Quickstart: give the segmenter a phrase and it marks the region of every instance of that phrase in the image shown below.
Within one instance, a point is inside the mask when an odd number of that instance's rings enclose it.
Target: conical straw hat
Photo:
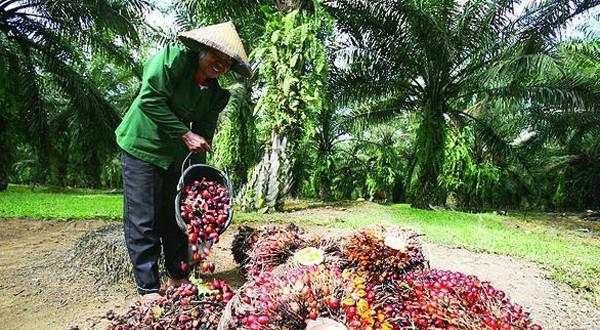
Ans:
[[[217,50],[229,56],[237,62],[232,66],[232,70],[247,78],[251,78],[253,73],[249,64],[245,49],[233,23],[230,21],[224,23],[207,26],[199,28],[189,31],[180,33],[177,38],[189,48],[195,50],[199,50],[207,46]]]

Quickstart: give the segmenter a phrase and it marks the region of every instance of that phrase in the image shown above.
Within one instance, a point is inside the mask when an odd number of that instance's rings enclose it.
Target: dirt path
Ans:
[[[0,222],[0,315],[0,328],[13,329],[66,329],[76,325],[83,329],[92,328],[102,329],[105,322],[101,317],[110,309],[122,312],[135,297],[132,283],[124,283],[107,286],[97,286],[90,275],[82,273],[75,280],[69,274],[69,267],[65,256],[77,238],[87,231],[105,225],[104,221],[66,222],[11,220]],[[547,279],[545,273],[532,264],[508,257],[474,252],[431,244],[425,244],[432,267],[463,272],[476,275],[482,279],[491,281],[494,286],[503,290],[515,301],[531,311],[533,319],[543,325],[545,329],[600,329],[593,326],[600,325],[600,313],[599,309],[571,292],[568,287],[556,284]],[[216,277],[221,277],[239,283],[240,278],[229,250],[236,228],[231,228],[214,250],[217,263]]]
[[[117,286],[98,290],[94,284],[94,279],[83,273],[76,283],[64,270],[69,270],[69,266],[62,256],[69,250],[79,236],[90,230],[106,224],[102,221],[75,221],[65,222],[43,221],[11,220],[9,221],[0,221],[0,311],[0,328],[11,329],[66,329],[75,324],[92,324],[96,317],[114,305],[126,305],[132,294],[127,288]]]

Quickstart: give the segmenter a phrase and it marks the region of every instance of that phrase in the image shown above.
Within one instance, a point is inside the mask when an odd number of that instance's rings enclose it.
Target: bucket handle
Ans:
[[[182,163],[181,167],[181,171],[179,181],[177,185],[177,190],[178,194],[183,188],[184,184],[184,173],[190,166],[191,168],[191,157],[193,154],[191,151],[185,158]],[[186,165],[187,162],[187,167]]]
[[[193,153],[191,152],[190,151],[183,161],[181,166],[181,170],[180,175],[183,175],[184,171],[189,167],[191,166],[191,157]],[[186,167],[186,162],[188,163]]]
[[[185,158],[182,163],[181,168],[180,176],[182,176],[185,170],[186,169],[191,166],[191,157],[193,153],[191,152],[189,152],[187,156]],[[190,132],[193,130],[193,122],[190,122],[189,126]],[[187,161],[188,165],[186,167],[185,165]],[[181,183],[181,180],[180,181]]]

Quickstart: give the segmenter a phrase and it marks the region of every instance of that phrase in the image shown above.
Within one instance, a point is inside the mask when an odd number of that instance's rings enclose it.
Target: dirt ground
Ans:
[[[16,220],[0,221],[0,329],[67,329],[77,326],[81,329],[102,329],[106,323],[103,317],[108,310],[123,311],[135,297],[134,283],[120,283],[108,286],[96,284],[96,280],[87,273],[72,275],[79,271],[70,267],[65,256],[79,236],[106,223],[102,221],[75,221],[67,222]],[[472,252],[465,250],[426,243],[425,247],[432,267],[464,272],[489,281],[496,287],[506,291],[513,301],[520,304],[532,313],[532,318],[546,329],[600,329],[600,309],[572,293],[568,287],[554,283],[534,264],[503,256]],[[232,226],[215,247],[214,258],[217,267],[215,277],[224,278],[239,285],[241,280],[230,252],[231,240],[237,229]]]

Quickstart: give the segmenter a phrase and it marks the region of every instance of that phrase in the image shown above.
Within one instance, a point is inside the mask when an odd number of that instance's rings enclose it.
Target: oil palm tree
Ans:
[[[598,93],[560,69],[560,64],[556,56],[556,44],[560,41],[560,31],[570,19],[597,5],[599,1],[589,0],[528,2],[503,0],[441,1],[413,0],[329,0],[324,3],[337,22],[336,29],[342,33],[335,51],[344,65],[346,74],[340,76],[338,83],[346,87],[345,92],[341,94],[349,103],[356,102],[363,104],[360,116],[370,118],[388,118],[401,111],[415,111],[420,116],[415,145],[416,158],[410,179],[413,206],[422,208],[442,202],[444,197],[437,180],[444,160],[446,128],[451,121],[460,122],[477,121],[476,110],[498,100],[538,104],[554,109],[572,110],[592,107],[600,99]],[[501,142],[492,130],[485,129],[490,142]]]
[[[51,121],[77,126],[79,134],[74,135],[72,143],[86,145],[83,156],[90,155],[88,163],[92,166],[98,162],[96,151],[113,147],[113,130],[120,117],[114,106],[106,100],[89,78],[85,64],[94,56],[101,54],[111,61],[132,68],[136,67],[125,45],[134,45],[139,43],[136,26],[148,4],[143,0],[127,0],[123,1],[95,0],[64,1],[60,0],[0,0],[0,73],[6,84],[1,85],[4,105],[10,104],[16,109],[19,122],[6,123],[24,132],[23,138],[32,148],[37,164],[37,181],[44,181],[48,160],[53,151],[53,143],[50,131]],[[55,88],[62,99],[60,115],[56,117],[56,106],[49,104],[47,96],[51,94],[50,88]]]
[[[558,208],[580,209],[585,208],[600,208],[600,148],[600,107],[597,103],[595,107],[574,112],[549,109],[543,105],[534,103],[528,105],[531,115],[525,123],[533,136],[524,143],[531,155],[533,166],[538,169],[535,174],[544,177],[553,176],[556,180],[556,186],[550,184],[548,193],[553,193],[554,206]],[[600,70],[600,40],[596,39],[566,42],[558,46],[558,54],[564,71],[569,73],[570,78],[577,80],[579,85],[586,86],[588,90],[600,90],[600,81],[598,77]]]
[[[299,145],[305,133],[302,128],[306,120],[300,121],[301,116],[308,115],[310,105],[307,86],[315,86],[313,79],[314,72],[321,72],[322,68],[314,63],[316,40],[313,27],[318,21],[314,18],[315,8],[313,0],[237,1],[209,0],[194,1],[185,0],[180,3],[179,24],[187,28],[202,24],[208,24],[231,20],[235,23],[246,46],[253,51],[254,58],[259,57],[263,62],[254,84],[245,84],[247,92],[237,94],[246,98],[258,89],[260,95],[254,109],[257,116],[244,116],[248,121],[257,118],[259,138],[262,148],[244,148],[248,150],[261,150],[262,156],[257,159],[255,166],[244,166],[251,174],[246,185],[238,191],[245,208],[266,208],[270,210],[278,209],[282,204],[282,198],[298,187],[297,175],[304,170],[296,160],[301,158]],[[236,138],[248,135],[240,131]],[[232,104],[249,104],[233,100]],[[247,127],[253,127],[254,123],[248,123]],[[239,155],[240,160],[247,155]]]

